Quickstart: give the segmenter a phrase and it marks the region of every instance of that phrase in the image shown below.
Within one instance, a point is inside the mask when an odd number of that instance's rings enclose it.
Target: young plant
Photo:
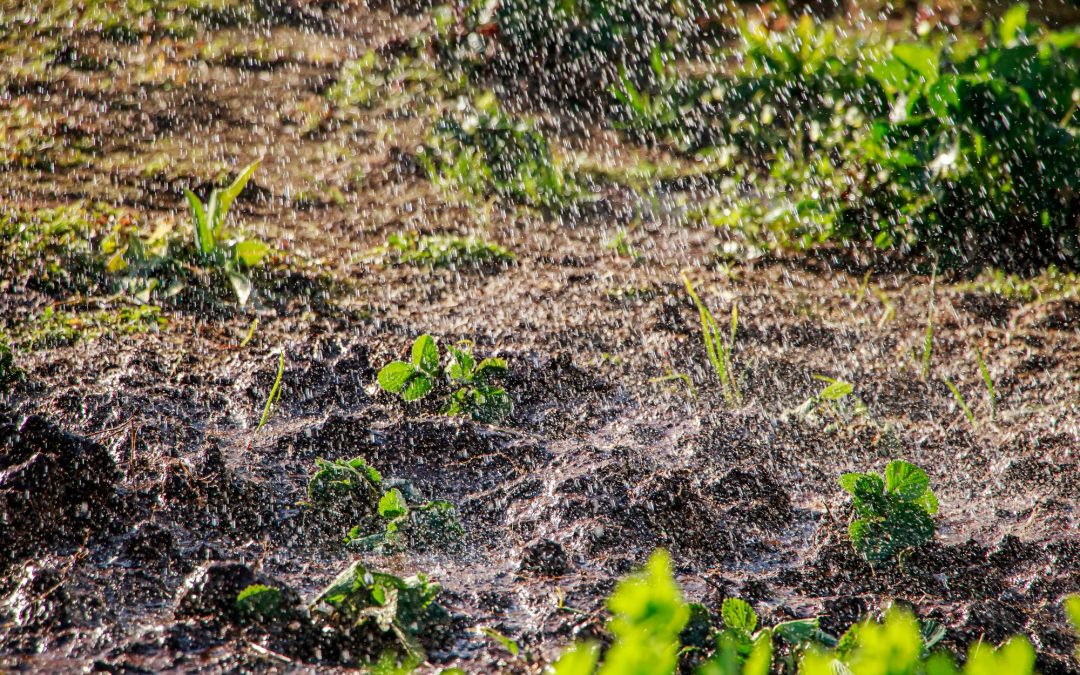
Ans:
[[[894,460],[887,465],[884,479],[876,473],[848,473],[841,476],[839,483],[854,498],[854,512],[857,517],[849,526],[849,536],[856,551],[872,564],[885,562],[930,541],[935,533],[935,524],[932,517],[938,510],[937,498],[929,487],[929,480],[925,471],[906,461]]]
[[[268,244],[256,239],[232,240],[228,238],[225,225],[230,207],[249,181],[259,163],[255,162],[246,167],[232,184],[222,189],[215,188],[205,204],[190,190],[184,189],[192,214],[195,250],[202,262],[224,270],[241,305],[246,304],[252,290],[251,281],[245,271],[259,264],[270,251]]]
[[[796,417],[816,422],[818,417],[828,416],[833,420],[824,430],[829,431],[841,428],[854,417],[869,414],[866,405],[860,398],[854,395],[854,385],[849,382],[815,374],[814,379],[824,382],[825,386],[818,392],[792,411]]]
[[[279,358],[277,374],[265,404],[261,418],[256,430],[260,430],[269,420],[274,407],[280,398],[280,388],[283,377],[285,364],[284,359],[284,348],[279,354]],[[255,324],[252,324],[252,331],[254,330]]]
[[[420,335],[414,342],[411,351],[411,362],[395,360],[383,367],[377,375],[378,384],[384,390],[394,394],[400,394],[404,401],[414,401],[424,397],[431,391],[440,374],[440,356],[435,340],[429,334]]]
[[[382,368],[377,376],[378,385],[384,390],[399,395],[406,401],[415,401],[427,395],[443,375],[447,377],[451,386],[456,388],[443,406],[443,413],[449,415],[467,414],[477,421],[494,422],[512,413],[512,401],[504,389],[496,381],[507,373],[507,365],[504,359],[487,358],[477,362],[471,351],[472,343],[466,339],[447,349],[451,359],[448,369],[442,370],[439,350],[434,338],[425,334],[416,339],[411,350],[411,362],[393,361]]]
[[[11,386],[24,378],[24,373],[15,363],[13,350],[8,346],[7,342],[0,339],[0,396],[5,395]]]
[[[974,413],[967,403],[963,395],[953,381],[946,377],[942,377],[943,381],[952,394],[973,429],[978,427]]]
[[[361,649],[388,647],[404,651],[407,656],[422,660],[425,653],[417,637],[447,623],[449,615],[435,600],[441,589],[438,583],[429,582],[424,574],[403,578],[370,570],[358,561],[347,568],[312,601],[310,608],[313,615],[353,636]],[[380,654],[384,649],[378,649],[374,654]]]
[[[734,373],[730,358],[734,345],[738,322],[737,306],[733,305],[731,319],[730,337],[727,343],[713,316],[707,307],[696,293],[687,275],[683,273],[683,280],[686,288],[699,312],[702,328],[703,341],[709,361],[721,382],[725,399],[729,405],[736,406],[741,404],[742,398]]]
[[[308,492],[310,504],[324,510],[335,510],[345,518],[352,518],[354,523],[344,539],[348,547],[385,553],[448,547],[460,542],[464,534],[453,505],[445,500],[427,500],[406,480],[386,479],[360,456],[352,459],[331,461],[316,460],[317,470],[309,481]]]
[[[508,416],[512,411],[512,402],[505,389],[495,383],[508,372],[505,360],[497,358],[486,358],[477,363],[472,354],[472,342],[464,340],[449,348],[451,363],[447,372],[453,385],[459,387],[451,396],[444,410],[447,415],[467,414],[477,421],[493,422]]]

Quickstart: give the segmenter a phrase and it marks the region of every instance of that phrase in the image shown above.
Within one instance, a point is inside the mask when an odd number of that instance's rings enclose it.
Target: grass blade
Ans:
[[[260,430],[269,420],[272,412],[273,406],[280,397],[280,387],[282,382],[284,370],[284,349],[279,354],[279,361],[277,374],[273,385],[263,410],[262,416],[256,431]]]
[[[184,191],[191,209],[195,232],[195,242],[197,250],[203,255],[210,255],[215,248],[213,235],[206,210],[200,199],[192,192],[185,187]]]
[[[696,293],[687,275],[683,273],[684,284],[690,296],[698,310],[702,326],[702,336],[709,361],[721,382],[724,395],[729,405],[738,405],[741,401],[741,396],[731,366],[729,358],[729,347],[724,344],[723,336],[713,316],[707,307]],[[737,310],[733,310],[731,333],[733,341],[737,325]]]
[[[972,411],[961,393],[954,383],[949,378],[943,378],[944,382],[949,389],[973,428],[977,428],[975,417]]]

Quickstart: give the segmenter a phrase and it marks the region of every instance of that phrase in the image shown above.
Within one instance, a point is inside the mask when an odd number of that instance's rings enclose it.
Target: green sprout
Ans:
[[[855,518],[849,526],[849,536],[856,551],[872,564],[881,563],[926,543],[932,539],[936,528],[932,517],[938,510],[937,498],[929,487],[929,480],[925,471],[906,461],[894,460],[887,465],[884,479],[876,473],[845,473],[839,480],[841,486],[853,496]]]
[[[252,282],[244,270],[257,266],[270,251],[268,244],[256,239],[232,240],[228,238],[225,225],[229,210],[233,202],[245,187],[259,164],[258,160],[247,166],[232,184],[222,189],[215,188],[211,193],[208,201],[204,203],[192,192],[185,187],[184,191],[190,206],[193,222],[195,249],[203,262],[224,270],[228,277],[240,305],[245,305],[252,291]]]
[[[686,288],[699,312],[702,328],[703,341],[709,361],[721,382],[725,399],[729,405],[735,406],[741,404],[742,398],[734,373],[731,361],[731,355],[734,345],[738,322],[738,313],[737,306],[732,306],[730,337],[727,343],[710,311],[694,290],[688,276],[684,272],[683,279]]]
[[[443,371],[439,350],[434,338],[426,334],[417,338],[413,343],[410,362],[395,360],[383,367],[376,376],[379,386],[387,392],[400,395],[405,402],[415,401],[427,395],[444,374],[455,388],[442,408],[443,413],[449,415],[466,414],[481,422],[496,422],[512,413],[512,401],[504,388],[497,384],[497,380],[506,375],[508,369],[505,360],[497,358],[486,358],[477,362],[472,353],[472,343],[466,339],[447,349],[451,359],[449,367]]]

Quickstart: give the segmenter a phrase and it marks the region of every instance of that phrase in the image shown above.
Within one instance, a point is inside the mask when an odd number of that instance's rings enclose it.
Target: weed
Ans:
[[[932,362],[933,338],[934,313],[935,305],[934,294],[936,283],[936,272],[931,276],[930,293],[930,300],[927,312],[927,323],[924,335],[923,345],[921,378],[925,381],[929,378]]]
[[[604,243],[604,248],[615,252],[618,256],[629,258],[635,261],[639,261],[642,257],[629,240],[629,236],[625,229],[621,229],[610,240]]]
[[[487,358],[477,362],[472,353],[472,343],[466,340],[448,348],[450,359],[449,367],[444,371],[441,366],[441,359],[435,339],[425,334],[415,340],[411,352],[411,362],[396,360],[383,367],[377,375],[378,384],[383,390],[400,395],[404,401],[415,401],[427,395],[442,376],[446,376],[451,387],[457,387],[449,396],[443,407],[444,414],[450,415],[467,414],[477,421],[496,422],[512,413],[512,401],[503,387],[497,385],[497,380],[507,374],[507,364],[503,359]]]
[[[14,352],[1,335],[0,337],[0,396],[6,395],[14,384],[21,381],[25,378],[24,372],[15,364]]]
[[[494,194],[520,204],[551,208],[560,206],[574,199],[577,192],[554,159],[546,137],[533,125],[503,113],[493,95],[487,94],[479,97],[458,116],[444,116],[436,125],[419,157],[432,181],[445,188],[453,188],[473,198]]]
[[[481,634],[491,639],[500,645],[516,659],[519,655],[521,650],[519,644],[514,640],[504,635],[493,628],[487,627],[481,627],[479,630]]]
[[[448,614],[435,600],[440,591],[440,585],[429,581],[424,574],[403,578],[370,570],[357,560],[316,596],[309,609],[331,625],[339,628],[355,639],[359,645],[368,650],[388,643],[391,647],[403,650],[410,657],[422,660],[424,651],[417,637],[447,622]]]
[[[285,366],[284,355],[284,349],[282,349],[279,354],[277,374],[267,399],[258,425],[256,431],[260,430],[269,420],[274,406],[280,398],[280,388],[282,381]],[[252,332],[254,329],[255,324],[252,324]]]
[[[271,249],[265,243],[256,239],[232,240],[227,237],[225,225],[229,210],[234,200],[242,191],[258,166],[259,162],[254,162],[246,167],[230,185],[222,189],[216,188],[212,190],[208,201],[204,203],[188,189],[184,190],[191,209],[195,249],[201,262],[225,270],[240,305],[246,304],[252,290],[252,283],[244,270],[257,266]]]
[[[849,526],[849,536],[856,551],[873,564],[882,563],[931,540],[936,530],[932,516],[939,510],[937,498],[929,487],[929,479],[923,470],[908,462],[895,459],[887,464],[884,481],[877,473],[847,473],[840,477],[840,485],[853,496],[855,518]]]
[[[736,406],[741,404],[742,397],[734,373],[730,358],[734,345],[738,321],[737,305],[732,306],[730,337],[727,343],[710,311],[696,293],[688,277],[684,272],[683,277],[684,284],[699,313],[702,329],[703,340],[709,361],[721,382],[725,399],[729,405]]]
[[[451,235],[423,235],[397,233],[391,236],[386,245],[372,252],[378,255],[389,254],[396,262],[436,268],[472,268],[479,269],[494,265],[507,265],[515,260],[514,254],[504,247],[473,236],[464,237]]]
[[[384,552],[446,548],[456,545],[464,535],[454,505],[442,500],[427,500],[406,480],[386,479],[362,458],[358,457],[350,460],[316,461],[316,471],[308,483],[309,504],[322,510],[334,511],[355,523],[344,539],[348,547]]]
[[[955,384],[948,377],[942,377],[943,381],[952,394],[963,413],[973,428],[977,428],[975,416],[973,412],[967,403],[966,400]]]

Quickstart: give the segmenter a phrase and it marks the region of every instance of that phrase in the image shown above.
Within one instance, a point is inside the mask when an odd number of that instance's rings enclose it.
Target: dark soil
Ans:
[[[267,581],[288,589],[291,606],[313,596],[352,560],[398,574],[426,573],[441,583],[450,629],[425,641],[432,671],[458,664],[470,672],[539,672],[571,639],[602,634],[606,594],[658,546],[670,550],[687,597],[714,608],[729,595],[749,599],[768,622],[817,615],[834,632],[896,600],[946,624],[948,648],[1024,633],[1035,641],[1043,673],[1080,673],[1059,601],[1080,587],[1080,303],[1011,300],[938,278],[932,379],[920,379],[920,358],[931,289],[928,277],[897,270],[870,274],[825,255],[715,263],[722,232],[676,220],[618,187],[604,188],[578,216],[455,203],[430,183],[410,158],[423,136],[423,119],[376,107],[326,118],[315,133],[301,134],[293,113],[317,105],[344,60],[408,37],[425,20],[390,8],[319,8],[314,2],[272,26],[222,26],[188,39],[154,37],[124,45],[85,34],[70,36],[80,51],[110,62],[106,71],[53,66],[37,78],[5,76],[8,95],[69,118],[71,131],[94,139],[89,164],[51,169],[8,167],[0,175],[0,204],[22,209],[96,199],[187,225],[180,187],[207,185],[215,161],[234,167],[265,157],[251,188],[237,203],[241,223],[305,264],[263,280],[249,308],[181,301],[170,307],[168,328],[141,334],[114,333],[16,357],[27,376],[0,406],[0,668],[31,672],[99,669],[111,672],[330,669],[351,661],[301,617],[267,626],[241,626],[229,616],[237,589]],[[315,460],[357,457],[457,507],[467,536],[459,550],[383,555],[350,553],[336,530],[309,516],[302,504]],[[514,414],[496,427],[438,415],[436,405],[407,405],[377,390],[374,373],[425,331],[444,344],[471,338],[478,354],[507,358]],[[844,471],[881,470],[896,457],[924,466],[942,503],[937,539],[896,567],[872,570],[845,539],[849,506],[835,479]],[[482,235],[515,251],[516,264],[481,270],[431,269],[371,262],[362,255],[399,230]],[[685,268],[722,323],[736,302],[740,320],[734,360],[745,401],[730,409],[704,355],[697,316],[678,276]],[[0,326],[10,330],[69,296],[28,283],[0,260]],[[822,386],[815,373],[852,381],[870,415],[807,421],[789,413]],[[576,136],[557,146],[628,164],[654,154],[597,127],[590,141]],[[258,40],[281,49],[271,62],[201,56],[200,45],[224,35],[233,45]],[[255,430],[276,371],[278,348],[287,355],[280,403],[266,427]],[[991,421],[971,345],[983,351],[999,392],[998,415]],[[343,200],[293,202],[298,187],[319,182],[339,187]],[[515,658],[473,628],[484,626],[516,639],[531,658]],[[978,428],[969,425],[940,377],[955,381],[977,413]],[[602,244],[625,227],[642,257],[621,257]],[[696,397],[678,380],[658,382],[669,368],[691,377]],[[165,168],[148,178],[140,169],[162,156]],[[260,322],[251,344],[238,348],[255,316]]]

